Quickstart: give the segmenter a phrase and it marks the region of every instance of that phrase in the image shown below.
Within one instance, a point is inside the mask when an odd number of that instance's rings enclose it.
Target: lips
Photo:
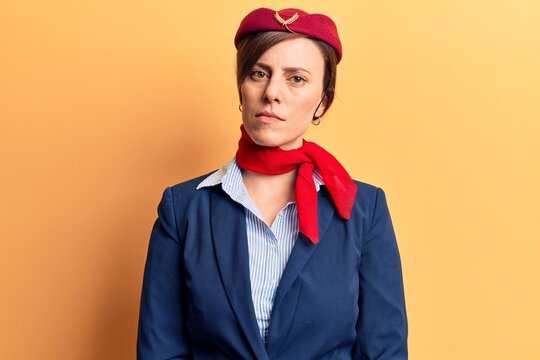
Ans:
[[[261,119],[272,120],[276,121],[277,120],[284,121],[284,119],[280,117],[276,114],[272,112],[268,111],[262,111],[264,112],[259,112],[255,115],[256,117]]]

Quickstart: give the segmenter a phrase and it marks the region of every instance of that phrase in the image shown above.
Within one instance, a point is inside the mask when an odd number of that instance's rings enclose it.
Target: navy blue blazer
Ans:
[[[269,328],[268,342],[265,346],[260,336],[251,296],[246,228],[244,208],[233,200],[218,186],[195,190],[205,176],[167,188],[158,207],[158,217],[152,230],[145,269],[140,308],[137,347],[137,358],[142,360],[175,359],[393,359],[407,359],[407,322],[400,259],[390,215],[383,189],[358,181],[358,192],[350,221],[343,220],[336,211],[326,187],[322,186],[318,198],[320,242],[314,245],[301,233],[296,241],[276,292]]]

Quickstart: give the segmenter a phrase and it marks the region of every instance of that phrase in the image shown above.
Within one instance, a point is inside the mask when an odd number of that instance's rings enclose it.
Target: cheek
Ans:
[[[244,104],[249,100],[252,95],[253,90],[249,87],[251,86],[246,85],[245,80],[240,87],[240,95],[241,93],[242,103]]]
[[[312,121],[315,110],[316,104],[314,107],[312,99],[304,101],[293,109],[294,113],[294,120],[293,124],[294,128],[303,133],[308,129]]]
[[[243,83],[239,88],[240,97],[242,105],[244,103],[246,99],[246,96],[245,87]]]
[[[252,101],[260,98],[262,93],[265,89],[259,84],[254,83],[246,80],[240,87],[240,92],[243,101],[250,100]]]
[[[296,111],[300,112],[311,117],[315,110],[321,98],[316,95],[318,94],[309,94],[304,96],[298,96],[294,97]]]

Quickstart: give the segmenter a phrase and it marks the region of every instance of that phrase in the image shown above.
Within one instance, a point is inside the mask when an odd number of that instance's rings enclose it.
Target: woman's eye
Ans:
[[[258,79],[262,79],[266,77],[266,73],[262,71],[254,70],[251,74],[252,77]]]
[[[307,81],[306,80],[304,77],[300,76],[294,76],[291,78],[293,82],[297,84],[301,84]]]

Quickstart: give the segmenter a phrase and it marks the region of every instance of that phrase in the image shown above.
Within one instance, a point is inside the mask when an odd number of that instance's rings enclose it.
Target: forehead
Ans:
[[[318,45],[313,40],[305,38],[295,38],[282,41],[268,49],[258,60],[259,63],[263,63],[270,66],[274,66],[279,68],[294,67],[304,68],[315,73],[319,72],[322,74],[324,71],[324,58]]]

